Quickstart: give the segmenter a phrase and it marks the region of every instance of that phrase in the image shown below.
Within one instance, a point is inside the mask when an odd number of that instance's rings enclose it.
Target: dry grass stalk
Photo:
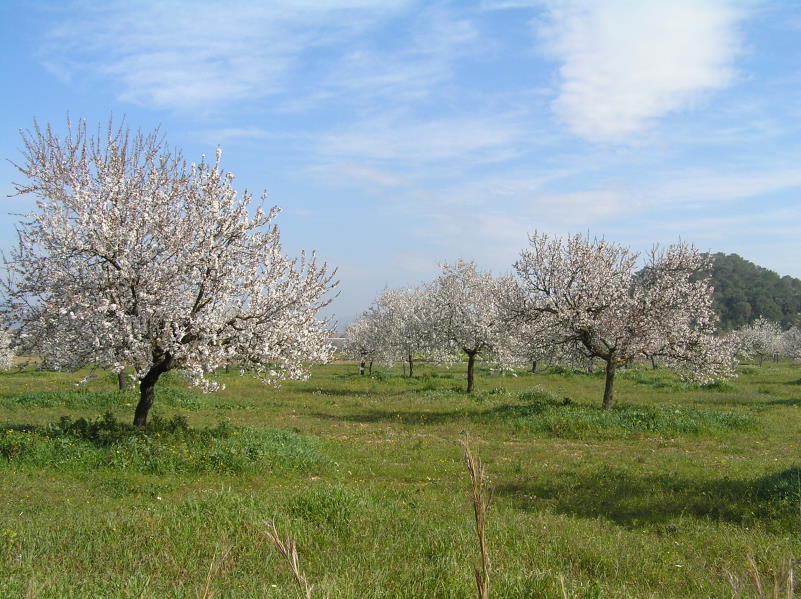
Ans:
[[[732,599],[793,599],[795,595],[795,585],[794,570],[801,560],[787,559],[778,570],[774,572],[772,583],[763,580],[753,556],[748,557],[748,573],[747,578],[750,582],[750,589],[746,588],[746,583],[739,577],[729,573],[729,581],[732,588]]]
[[[232,545],[228,545],[221,550],[216,550],[210,562],[205,581],[203,592],[199,596],[200,599],[211,599],[214,597],[214,593],[211,588],[211,584],[214,577],[219,570],[223,563],[230,553],[232,549]]]
[[[299,565],[299,561],[296,543],[292,537],[288,536],[284,539],[281,538],[275,526],[274,522],[266,520],[264,524],[266,529],[264,534],[273,544],[289,565],[294,578],[302,595],[307,599],[312,599],[312,593],[313,585],[309,584]]]
[[[478,599],[489,599],[489,580],[491,565],[486,541],[485,526],[486,514],[491,501],[491,491],[487,484],[487,478],[480,460],[472,453],[467,440],[462,440],[462,444],[464,455],[464,460],[471,483],[471,500],[474,510],[476,531],[479,543],[480,557],[480,566],[475,567],[474,572]]]

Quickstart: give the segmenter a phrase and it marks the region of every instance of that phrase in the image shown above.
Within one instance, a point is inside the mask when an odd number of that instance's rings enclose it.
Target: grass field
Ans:
[[[467,436],[488,470],[495,493],[486,522],[492,565],[491,598],[577,597],[602,598],[732,597],[732,576],[747,588],[751,558],[768,585],[788,558],[801,555],[801,368],[791,363],[742,368],[736,381],[703,389],[681,383],[666,371],[634,370],[618,375],[616,410],[601,412],[602,376],[559,371],[510,377],[480,371],[475,395],[464,394],[462,371],[420,367],[416,379],[404,379],[397,370],[378,369],[373,377],[360,377],[354,364],[335,364],[315,369],[310,380],[273,389],[234,375],[220,375],[228,389],[212,396],[189,391],[176,375],[160,382],[150,430],[138,434],[129,429],[136,393],[115,391],[113,374],[101,374],[82,388],[75,387],[76,375],[27,371],[0,374],[0,597],[217,597],[301,597],[287,566],[263,533],[266,520],[297,541],[301,565],[319,598],[474,598],[472,567],[478,562],[469,491],[459,440]]]

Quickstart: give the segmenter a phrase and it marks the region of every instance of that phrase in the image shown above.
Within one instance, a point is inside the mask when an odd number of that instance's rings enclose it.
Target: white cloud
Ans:
[[[595,142],[621,142],[641,133],[656,119],[674,111],[692,107],[704,94],[730,85],[735,80],[732,63],[738,48],[737,24],[744,14],[725,0],[672,0],[668,1],[632,0],[571,0],[564,2],[546,0],[546,15],[536,26],[546,50],[561,63],[559,93],[553,104],[555,112],[575,134]]]
[[[306,52],[347,39],[397,10],[407,0],[339,0],[335,2],[282,0],[266,2],[161,2],[150,0],[134,3],[119,1],[103,5],[80,4],[71,6],[63,24],[52,31],[47,47],[42,52],[42,62],[63,78],[86,72],[109,77],[121,86],[120,99],[161,108],[188,110],[206,109],[218,102],[265,97],[285,90],[295,61]]]

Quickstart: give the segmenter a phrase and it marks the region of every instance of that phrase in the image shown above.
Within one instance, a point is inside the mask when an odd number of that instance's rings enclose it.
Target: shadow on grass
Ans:
[[[792,398],[790,399],[780,399],[772,400],[764,402],[765,405],[771,405],[794,406],[801,406],[801,398]]]
[[[311,415],[321,419],[361,423],[376,423],[387,422],[412,426],[470,422],[485,424],[502,424],[515,430],[568,438],[612,438],[646,434],[693,435],[717,433],[748,428],[754,423],[751,413],[672,406],[660,407],[628,405],[611,410],[603,410],[597,407],[574,403],[568,398],[560,398],[546,392],[535,391],[518,397],[532,399],[526,403],[506,403],[485,408],[477,401],[474,406],[444,411],[373,409],[356,413],[342,414],[316,412]],[[490,395],[479,401],[485,401]]]
[[[326,386],[319,383],[293,387],[293,390],[314,395],[333,396],[351,396],[358,397],[382,395],[387,396],[397,396],[424,393],[465,393],[463,384],[454,384],[452,380],[445,378],[420,378],[396,377],[383,379],[377,378],[368,379],[364,382],[371,388],[363,389],[357,389]]]
[[[667,474],[661,475],[638,476],[616,468],[604,468],[592,473],[566,473],[553,479],[498,484],[495,488],[495,494],[512,499],[520,509],[538,511],[544,506],[558,513],[589,518],[605,518],[623,526],[635,528],[654,527],[659,530],[679,517],[686,516],[747,526],[758,524],[785,532],[798,530],[801,499],[801,467],[793,467],[751,480],[742,480],[725,478],[701,479]]]
[[[318,386],[306,386],[293,388],[293,391],[311,394],[311,395],[334,396],[345,396],[362,397],[375,395],[376,391],[366,390],[353,390],[324,387]]]
[[[360,423],[401,423],[406,425],[439,424],[462,421],[475,416],[466,410],[455,410],[443,412],[413,411],[397,411],[373,409],[353,414],[335,414],[319,412],[315,412],[310,415],[324,420]]]

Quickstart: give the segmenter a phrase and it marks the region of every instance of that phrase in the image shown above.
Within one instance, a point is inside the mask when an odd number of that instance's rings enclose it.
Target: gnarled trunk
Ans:
[[[533,360],[532,363],[531,373],[536,373],[538,364],[537,360]]]
[[[614,382],[616,367],[614,360],[607,360],[606,370],[605,385],[603,401],[603,409],[608,410],[612,408],[614,401]]]
[[[123,391],[127,389],[128,386],[126,377],[123,370],[117,373],[117,378],[118,386],[119,390]]]
[[[369,376],[372,376],[373,364],[373,363],[372,359],[369,363],[369,368],[368,372]]]
[[[474,369],[476,353],[475,351],[471,352],[466,352],[468,356],[467,375],[467,392],[471,394],[474,390]]]
[[[409,374],[409,378],[412,378],[414,375],[413,362],[413,358],[412,354],[408,354]]]
[[[168,353],[154,352],[154,362],[150,369],[140,381],[140,398],[136,407],[133,424],[137,427],[142,428],[146,427],[149,410],[152,406],[155,396],[155,386],[158,380],[161,375],[174,367],[172,356]]]
[[[365,376],[365,361],[361,361],[359,367],[359,374],[363,376],[364,374]]]

